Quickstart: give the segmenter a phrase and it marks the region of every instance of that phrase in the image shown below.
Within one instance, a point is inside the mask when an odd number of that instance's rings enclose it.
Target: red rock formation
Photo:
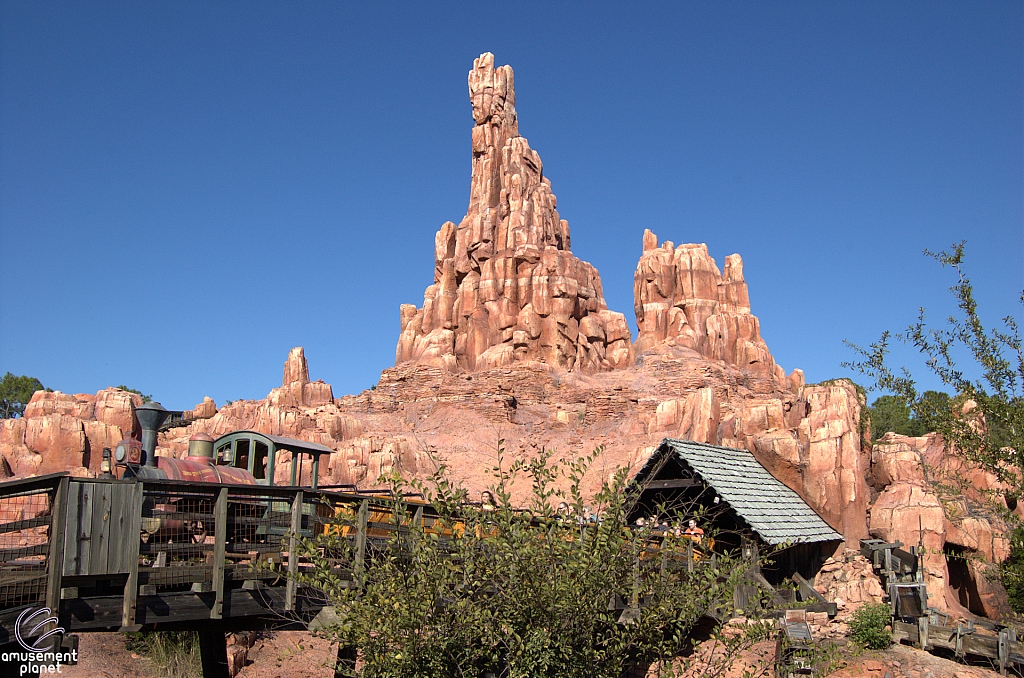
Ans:
[[[517,361],[536,360],[556,367],[587,372],[628,367],[632,361],[630,331],[623,315],[607,310],[597,269],[571,255],[568,223],[559,217],[549,180],[544,176],[540,157],[519,134],[512,67],[495,68],[493,55],[487,52],[476,59],[468,79],[473,118],[471,195],[467,213],[458,226],[447,221],[436,234],[434,283],[426,289],[423,308],[401,306],[401,334],[396,351],[396,364],[408,361],[444,367],[450,371],[473,371],[512,364]]]
[[[272,390],[268,396],[268,400],[275,406],[314,406],[333,402],[332,387],[321,380],[310,382],[307,362],[302,347],[296,347],[290,350],[284,365],[284,371],[281,388]]]
[[[884,595],[879,579],[873,570],[872,564],[857,551],[852,549],[845,549],[842,553],[828,558],[814,579],[814,588],[824,595],[828,600],[836,602],[840,609],[853,611],[865,603],[881,603]]]
[[[908,545],[922,544],[927,548],[923,561],[926,583],[933,594],[930,604],[959,618],[977,614],[998,618],[1010,612],[1005,594],[989,570],[990,564],[1002,562],[1009,554],[1008,526],[1000,516],[1000,507],[993,506],[991,492],[998,484],[994,477],[968,465],[959,457],[949,453],[940,435],[932,434],[917,438],[888,433],[872,449],[872,481],[881,492],[869,511],[871,535],[888,541],[899,540]]]
[[[776,376],[781,384],[785,384],[785,374],[775,363],[760,333],[758,319],[751,314],[748,291],[743,275],[741,258],[737,253],[726,257],[724,276],[709,254],[706,245],[684,244],[675,247],[670,240],[659,246],[657,236],[649,230],[644,230],[643,251],[634,276],[635,310],[639,332],[634,351],[640,353],[664,343],[694,350],[703,356],[748,370]]]
[[[0,420],[0,476],[9,471],[18,476],[69,470],[74,473],[97,472],[100,464],[102,448],[112,448],[127,434],[133,431],[132,406],[143,403],[140,396],[110,387],[95,394],[66,394],[59,392],[37,391],[26,406],[25,415],[22,419]]]
[[[206,395],[201,403],[197,404],[196,407],[191,410],[184,412],[184,418],[189,419],[208,419],[213,417],[218,411],[214,400]]]

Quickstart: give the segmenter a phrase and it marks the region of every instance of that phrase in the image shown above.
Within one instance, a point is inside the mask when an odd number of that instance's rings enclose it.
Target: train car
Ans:
[[[291,486],[304,486],[316,490],[319,486],[320,456],[333,452],[330,448],[322,444],[265,434],[250,430],[242,430],[226,434],[213,441],[213,457],[217,465],[247,471],[257,484],[266,485],[280,484],[282,472],[277,468],[281,460],[290,455],[286,483]]]

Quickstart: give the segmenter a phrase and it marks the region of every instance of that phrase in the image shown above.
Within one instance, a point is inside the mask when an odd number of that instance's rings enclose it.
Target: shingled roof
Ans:
[[[642,483],[666,454],[676,454],[681,462],[692,470],[695,476],[709,486],[769,545],[788,543],[809,543],[844,539],[834,530],[794,491],[772,476],[749,451],[683,440],[666,438],[635,477],[636,482]]]

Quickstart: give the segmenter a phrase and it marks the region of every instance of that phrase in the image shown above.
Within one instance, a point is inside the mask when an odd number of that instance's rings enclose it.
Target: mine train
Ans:
[[[285,454],[291,455],[290,471],[286,485],[305,485],[318,490],[320,455],[332,453],[331,449],[321,444],[273,436],[250,431],[234,431],[215,440],[205,433],[194,434],[189,440],[188,453],[184,459],[155,455],[158,430],[170,414],[159,403],[149,402],[134,409],[142,431],[141,441],[131,437],[121,440],[114,451],[114,462],[121,477],[136,477],[146,480],[167,480],[252,485],[270,485],[281,484],[275,472],[278,460]],[[109,463],[103,472],[112,472]]]
[[[422,496],[392,497],[390,491],[358,490],[354,485],[324,486],[319,485],[320,457],[333,451],[324,445],[245,430],[232,432],[215,439],[204,433],[196,433],[189,439],[187,456],[183,459],[155,455],[158,431],[171,413],[154,401],[134,408],[142,432],[141,441],[130,436],[120,441],[113,454],[113,467],[105,449],[102,473],[114,477],[239,485],[282,485],[308,487],[348,495],[351,501],[303,506],[302,535],[308,537],[321,535],[354,536],[358,508],[364,498],[378,499],[368,504],[367,537],[386,538],[390,532],[387,527],[394,519],[394,505],[389,499],[401,499],[406,505],[407,521],[418,521],[428,531],[434,530],[434,520]],[[143,509],[143,540],[201,542],[211,535],[202,518],[212,513],[212,500],[172,493],[162,502],[149,501]],[[231,535],[232,543],[277,541],[289,531],[282,526],[251,527],[268,518],[290,514],[286,501],[253,499],[231,503],[236,525],[247,533]],[[714,540],[694,540],[691,557],[697,562],[710,556]],[[656,551],[670,535],[654,532],[649,546]],[[465,529],[465,524],[447,526],[444,531]],[[278,461],[290,461],[286,469],[277,469]]]
[[[269,435],[247,430],[231,432],[216,439],[204,433],[197,433],[189,439],[187,456],[181,459],[155,454],[158,431],[171,413],[154,401],[134,408],[142,432],[141,439],[126,437],[119,442],[111,456],[105,450],[101,473],[116,477],[236,485],[286,485],[363,494],[353,486],[322,487],[319,483],[320,457],[333,451],[321,444]],[[149,501],[143,508],[143,539],[167,542],[204,541],[209,530],[202,517],[212,514],[212,500],[170,493],[165,501]],[[254,500],[233,501],[230,505],[235,524],[248,527],[252,534],[231,535],[232,542],[258,542],[281,536],[287,531],[283,526],[254,528],[255,519],[286,515],[290,512],[286,501]],[[303,508],[303,526],[310,526],[342,521],[356,515],[343,504],[332,512],[323,507],[306,504]],[[372,522],[392,513],[382,507],[374,510]],[[304,536],[314,536],[314,529],[307,527],[302,530]]]

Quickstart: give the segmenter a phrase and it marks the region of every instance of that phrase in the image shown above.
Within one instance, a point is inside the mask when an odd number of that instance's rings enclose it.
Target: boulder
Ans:
[[[25,447],[42,457],[37,472],[43,474],[84,466],[84,457],[87,450],[87,440],[82,421],[69,414],[50,414],[26,419],[25,438]]]

